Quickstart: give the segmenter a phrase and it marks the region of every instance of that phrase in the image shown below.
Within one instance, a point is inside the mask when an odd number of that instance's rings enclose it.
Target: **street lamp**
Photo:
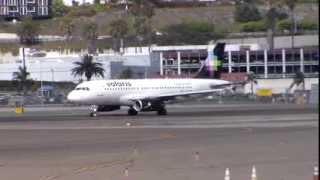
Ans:
[[[43,97],[44,96],[43,91],[43,87],[42,72],[42,65],[41,60],[38,60],[35,62],[39,63],[39,69],[40,81],[40,85],[41,97]]]

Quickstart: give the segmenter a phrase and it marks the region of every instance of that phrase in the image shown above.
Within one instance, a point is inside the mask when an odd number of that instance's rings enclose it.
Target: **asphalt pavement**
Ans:
[[[95,118],[90,118],[86,107],[46,107],[28,108],[25,115],[17,115],[10,109],[0,109],[0,180],[54,180],[98,180],[102,179],[119,180],[125,179],[154,180],[188,180],[199,179],[203,180],[224,179],[225,168],[230,168],[232,180],[245,180],[250,179],[252,166],[256,166],[258,179],[269,180],[291,180],[312,179],[313,167],[318,164],[319,154],[318,131],[319,125],[318,110],[307,106],[278,104],[268,105],[219,105],[198,104],[194,105],[173,105],[168,107],[169,116],[158,116],[153,113],[142,113],[138,116],[132,117],[126,115],[126,109],[114,112],[104,113]]]

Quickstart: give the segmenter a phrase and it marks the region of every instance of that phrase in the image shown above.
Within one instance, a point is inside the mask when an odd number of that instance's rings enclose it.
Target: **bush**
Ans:
[[[69,9],[67,6],[65,6],[62,0],[54,0],[52,6],[52,13],[54,17],[60,17],[64,16],[68,13]]]
[[[244,23],[240,25],[240,31],[243,32],[257,32],[266,31],[267,29],[266,25],[264,21],[254,21],[250,22]]]
[[[160,39],[166,42],[163,43],[168,44],[203,44],[207,43],[211,40],[215,40],[221,38],[223,35],[219,33],[218,34],[214,25],[206,22],[198,21],[189,21],[191,22],[186,22],[178,24],[171,25],[169,26],[164,30],[166,35]]]
[[[73,7],[69,13],[69,16],[75,17],[79,17],[83,16],[86,17],[90,17],[95,16],[97,12],[96,11],[95,7],[93,6],[81,6],[77,7]]]
[[[278,22],[277,26],[280,31],[290,31],[292,26],[292,21],[287,19],[288,20],[282,20]]]
[[[307,20],[302,20],[304,21],[300,22],[298,28],[302,30],[312,30],[310,31],[314,30],[318,30],[319,28],[319,24],[315,22]]]
[[[104,12],[106,9],[104,5],[100,4],[95,4],[94,7],[95,7],[95,11],[98,12]]]
[[[257,21],[262,19],[261,13],[259,11],[255,4],[243,3],[236,5],[236,9],[234,13],[235,19],[235,21],[240,22],[244,22]]]
[[[319,28],[319,24],[315,22],[307,20],[302,20],[304,21],[298,22],[297,27],[300,31],[307,31],[318,30]],[[291,20],[287,19],[285,20],[279,21],[277,25],[278,29],[281,31],[291,31],[291,28],[292,24]]]

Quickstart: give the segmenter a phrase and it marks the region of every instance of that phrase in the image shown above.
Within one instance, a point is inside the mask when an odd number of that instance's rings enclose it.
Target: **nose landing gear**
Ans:
[[[90,115],[90,117],[97,117],[98,113],[97,115],[98,111],[98,106],[94,105],[91,105],[90,110],[91,110]]]

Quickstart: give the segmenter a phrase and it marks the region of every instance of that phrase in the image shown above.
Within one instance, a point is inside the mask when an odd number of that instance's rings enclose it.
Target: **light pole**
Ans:
[[[39,69],[40,83],[40,88],[41,94],[40,94],[43,99],[44,94],[43,91],[43,87],[42,72],[42,65],[41,60],[37,60],[37,63],[39,63]]]
[[[54,70],[55,69],[51,68],[52,82],[52,87],[54,84]]]

